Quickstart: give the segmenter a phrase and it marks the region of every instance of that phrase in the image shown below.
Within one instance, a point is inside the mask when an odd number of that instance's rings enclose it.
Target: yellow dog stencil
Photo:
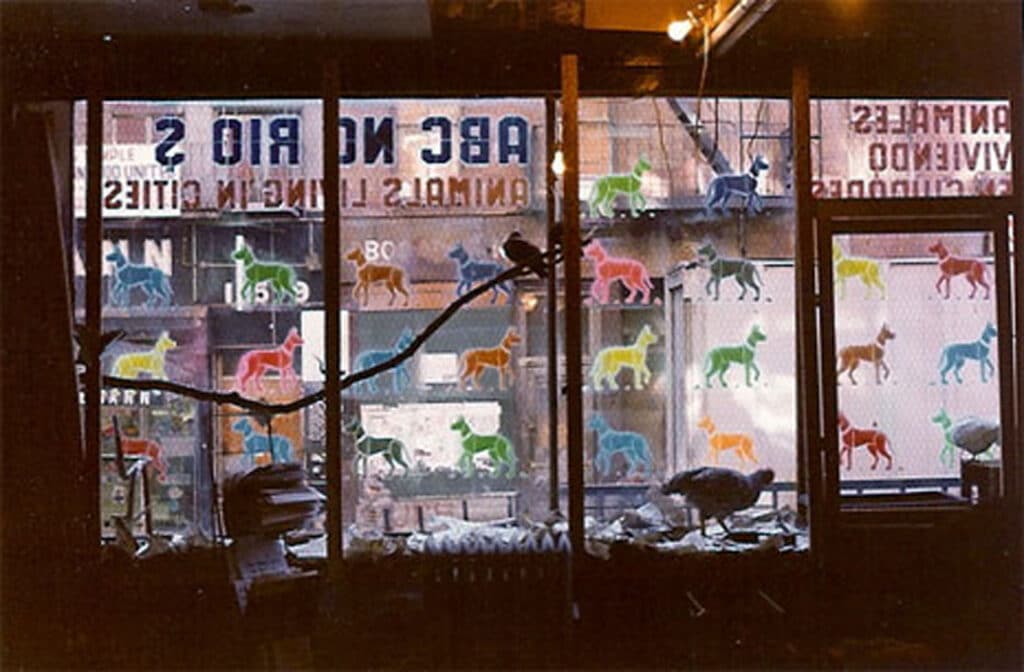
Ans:
[[[649,346],[657,341],[657,337],[648,325],[644,325],[632,346],[609,346],[599,351],[592,366],[590,373],[595,389],[601,391],[604,382],[608,383],[610,389],[614,391],[619,389],[616,379],[617,374],[624,368],[632,368],[634,379],[634,387],[639,390],[649,382],[652,374],[646,363],[646,357]]]
[[[882,299],[886,299],[886,285],[882,279],[878,262],[873,259],[862,257],[846,257],[838,243],[833,242],[833,257],[835,273],[835,279],[839,286],[840,294],[840,299],[845,298],[845,285],[847,279],[859,277],[867,289],[866,298],[870,298],[873,288],[878,288]]]
[[[177,347],[177,343],[169,337],[168,332],[162,332],[151,350],[124,354],[117,357],[112,368],[112,375],[117,377],[134,379],[138,377],[140,373],[148,373],[153,379],[167,379],[165,368],[165,360],[167,351]]]

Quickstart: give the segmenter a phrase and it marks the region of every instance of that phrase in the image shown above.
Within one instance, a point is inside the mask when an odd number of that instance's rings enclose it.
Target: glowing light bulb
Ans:
[[[667,31],[669,38],[674,41],[679,42],[683,41],[691,31],[693,28],[693,23],[690,19],[672,21],[669,25]]]
[[[556,176],[560,177],[565,174],[566,166],[564,160],[564,155],[561,149],[555,151],[551,166],[551,170]]]

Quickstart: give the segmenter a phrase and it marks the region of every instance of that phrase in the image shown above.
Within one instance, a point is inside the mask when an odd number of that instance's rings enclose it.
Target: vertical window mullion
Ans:
[[[325,374],[325,433],[327,492],[328,563],[332,576],[338,576],[343,555],[342,530],[342,468],[340,435],[341,423],[340,362],[340,265],[341,259],[339,189],[339,132],[338,128],[340,81],[338,60],[329,60],[324,63],[322,100],[323,118],[324,222],[324,248]]]
[[[102,174],[103,122],[102,72],[98,61],[92,69],[89,95],[87,101],[87,166],[85,244],[85,328],[79,339],[85,362],[84,384],[85,402],[84,434],[85,446],[83,481],[86,485],[88,507],[85,513],[86,538],[98,543],[100,539],[100,494],[98,486],[100,470],[100,406],[101,378],[99,345],[101,328],[102,234],[101,186]]]

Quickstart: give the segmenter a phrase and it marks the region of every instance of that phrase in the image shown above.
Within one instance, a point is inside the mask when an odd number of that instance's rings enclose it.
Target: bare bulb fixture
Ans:
[[[561,149],[556,149],[551,165],[551,170],[558,178],[564,175],[566,168],[564,159],[564,155]]]
[[[672,21],[668,26],[667,31],[669,38],[676,42],[681,42],[687,37],[694,27],[693,20],[689,19]]]

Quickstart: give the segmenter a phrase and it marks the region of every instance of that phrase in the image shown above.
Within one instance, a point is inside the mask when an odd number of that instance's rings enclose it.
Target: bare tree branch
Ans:
[[[204,390],[165,380],[135,380],[106,375],[102,379],[104,386],[138,390],[159,390],[218,404],[231,404],[260,415],[269,416],[292,413],[323,400],[326,394],[323,389],[287,403],[275,404],[245,397],[236,391],[222,392]],[[410,345],[390,358],[376,365],[345,376],[340,380],[340,388],[344,390],[359,382],[373,377],[400,364],[413,356],[422,345],[464,306],[501,283],[530,274],[530,269],[524,265],[517,265],[506,270],[455,299],[414,338]],[[550,259],[552,267],[562,261],[561,250],[544,252],[544,259]]]

